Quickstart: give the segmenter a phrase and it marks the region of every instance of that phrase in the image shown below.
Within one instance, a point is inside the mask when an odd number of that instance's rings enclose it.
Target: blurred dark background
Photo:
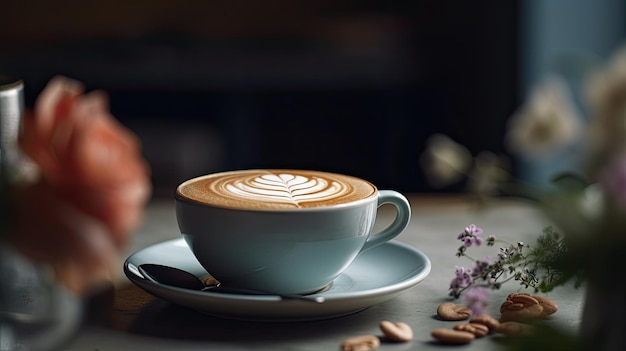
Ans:
[[[304,168],[340,172],[369,179],[381,188],[391,188],[407,192],[429,192],[418,162],[428,136],[439,131],[466,145],[473,153],[484,149],[503,153],[502,137],[507,119],[520,103],[525,78],[522,65],[529,46],[523,25],[536,18],[519,0],[495,1],[379,1],[323,0],[211,1],[135,0],[85,1],[3,0],[0,6],[0,71],[24,79],[28,106],[51,77],[60,73],[84,82],[88,89],[104,89],[110,94],[112,114],[141,137],[145,154],[152,166],[156,195],[170,196],[175,186],[184,179],[210,172],[251,167]]]

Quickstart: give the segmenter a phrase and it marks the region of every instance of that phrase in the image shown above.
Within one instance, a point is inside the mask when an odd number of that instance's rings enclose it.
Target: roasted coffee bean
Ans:
[[[479,315],[481,316],[477,316],[470,319],[470,323],[477,323],[482,324],[488,327],[490,331],[496,330],[500,323],[499,321],[491,316],[487,315]]]
[[[501,306],[500,312],[504,312],[506,310],[520,310],[528,306],[537,305],[540,303],[536,299],[529,295],[524,293],[513,293],[508,296]]]
[[[380,324],[380,328],[384,334],[386,338],[390,341],[397,342],[407,342],[413,339],[413,331],[411,327],[405,323],[401,322],[396,322],[396,323],[388,321],[382,321]]]
[[[539,304],[538,300],[526,293],[515,293],[509,295],[504,303],[500,306],[501,316],[501,321],[520,321],[532,319],[542,316],[543,311],[543,307]]]
[[[504,310],[501,314],[501,322],[512,321],[521,321],[535,319],[542,316],[543,307],[539,304],[527,306],[521,309],[513,310]]]
[[[470,342],[475,339],[475,335],[469,332],[450,329],[442,328],[435,330],[431,332],[432,337],[444,344],[466,344]]]
[[[369,335],[362,335],[347,339],[343,341],[340,347],[341,351],[373,351],[377,349],[380,345],[380,340],[377,336]]]
[[[542,315],[543,316],[547,316],[556,313],[558,310],[558,306],[555,301],[552,300],[546,297],[538,296],[533,296],[543,308]]]
[[[530,305],[534,305],[539,303],[537,299],[528,294],[520,293],[516,293],[518,294],[513,294],[509,295],[509,300],[513,301],[515,303],[520,303],[526,306]]]
[[[464,306],[455,304],[450,302],[446,302],[438,306],[437,310],[437,314],[440,319],[447,321],[456,321],[468,319],[472,313],[471,309]]]
[[[489,334],[489,329],[486,325],[477,323],[469,323],[465,324],[458,324],[453,327],[454,330],[465,331],[469,332],[475,335],[476,338],[487,336],[485,335]]]

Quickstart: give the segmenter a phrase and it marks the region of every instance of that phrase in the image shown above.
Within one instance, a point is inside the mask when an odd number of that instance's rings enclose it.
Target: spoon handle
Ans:
[[[142,264],[137,267],[140,273],[148,280],[154,283],[163,284],[193,290],[201,290],[205,285],[200,279],[188,272],[175,268],[157,264]]]

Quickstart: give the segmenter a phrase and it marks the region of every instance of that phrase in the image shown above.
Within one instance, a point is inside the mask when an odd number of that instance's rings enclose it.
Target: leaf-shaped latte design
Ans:
[[[308,170],[275,170],[253,169],[210,174],[191,179],[180,184],[177,190],[177,197],[200,204],[213,205],[224,208],[259,210],[275,210],[301,208],[317,208],[331,206],[352,204],[356,201],[370,199],[376,195],[377,190],[374,185],[364,180],[350,176],[340,174]]]
[[[270,173],[269,174],[257,175],[247,178],[230,179],[232,180],[222,186],[232,195],[253,200],[269,202],[289,203],[299,208],[302,203],[313,201],[323,201],[344,195],[350,187],[338,181],[317,176],[309,176],[287,173],[280,173],[276,174]]]

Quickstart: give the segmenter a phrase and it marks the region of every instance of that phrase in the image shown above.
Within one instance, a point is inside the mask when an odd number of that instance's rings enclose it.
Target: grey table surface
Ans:
[[[455,323],[439,320],[436,316],[436,308],[441,302],[449,301],[448,290],[456,265],[472,266],[470,261],[454,256],[459,243],[455,237],[468,225],[474,223],[485,230],[485,235],[493,234],[510,242],[524,241],[530,242],[541,233],[546,224],[537,211],[527,204],[509,201],[495,203],[485,210],[478,210],[472,202],[464,198],[411,195],[409,199],[412,206],[412,218],[408,228],[396,239],[420,249],[432,262],[432,270],[425,280],[392,299],[351,315],[327,320],[307,322],[271,323],[236,321],[209,316],[156,298],[141,311],[127,312],[128,327],[115,329],[104,323],[85,323],[78,332],[62,349],[70,351],[87,350],[274,350],[337,350],[344,339],[363,334],[382,335],[378,323],[383,320],[408,323],[414,330],[414,339],[407,343],[383,343],[379,350],[436,350],[448,348],[435,342],[430,333],[437,328],[451,328]],[[173,200],[158,200],[148,205],[143,226],[136,233],[126,255],[155,243],[179,237]],[[559,311],[547,321],[575,333],[580,324],[584,290],[566,286],[556,289],[547,296],[559,303]],[[491,314],[498,317],[500,304],[509,293],[520,291],[520,286],[513,282],[492,293],[493,302],[490,308]],[[501,349],[502,344],[495,336],[488,336],[458,348],[466,350],[492,350]],[[383,226],[393,218],[393,210],[385,206],[380,209],[377,227]],[[121,261],[117,286],[133,286],[122,273]],[[481,247],[476,255],[495,255],[497,247]]]

